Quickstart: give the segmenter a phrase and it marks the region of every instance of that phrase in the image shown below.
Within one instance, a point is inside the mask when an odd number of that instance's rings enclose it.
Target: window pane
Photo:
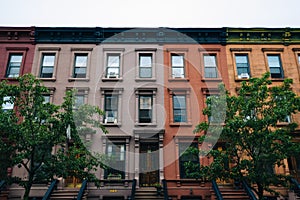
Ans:
[[[77,55],[75,59],[75,66],[78,67],[86,67],[87,65],[87,56],[82,56],[84,55],[80,56]]]
[[[151,109],[152,103],[152,97],[150,96],[140,96],[140,109]]]
[[[173,66],[178,66],[183,67],[184,65],[184,57],[181,55],[172,55],[172,61],[171,59],[172,65]]]
[[[145,109],[143,110],[139,110],[139,123],[151,123],[152,115],[152,110]]]
[[[140,68],[140,78],[151,78],[152,76],[152,68],[150,67],[145,68],[147,67],[142,67],[144,68]]]
[[[139,66],[142,67],[151,67],[152,65],[152,56],[150,55],[141,55],[140,58],[140,62]]]
[[[186,110],[182,110],[178,109],[180,110],[174,110],[174,122],[184,122],[188,121],[186,119]]]
[[[10,59],[10,62],[15,63],[21,63],[22,61],[22,57],[24,56],[20,55],[12,55]]]
[[[120,75],[119,74],[119,68],[111,67],[110,66],[107,70],[107,75],[112,76]]]
[[[237,55],[235,56],[236,62],[236,64],[247,64],[248,62],[248,58],[247,57],[249,56],[245,55]]]
[[[53,72],[53,68],[51,67],[44,67],[43,66],[42,71],[43,74],[50,73],[52,74]]]
[[[184,68],[172,68],[172,74],[173,78],[176,77],[180,77],[178,78],[182,77],[180,78],[184,77]]]
[[[84,104],[84,100],[85,96],[83,95],[76,95],[75,98],[75,107],[77,108],[82,105]]]
[[[8,77],[18,77],[19,76],[20,68],[18,67],[11,67],[9,71],[9,73]]]
[[[42,65],[45,66],[54,66],[55,56],[56,55],[44,55],[43,60],[43,61]]]
[[[270,67],[280,67],[280,60],[278,55],[276,55],[272,56],[274,55],[270,56],[269,54],[268,59],[269,68]]]
[[[182,109],[180,108],[185,109],[186,107],[186,105],[185,96],[173,96],[173,107],[176,109]]]
[[[76,68],[75,70],[75,74],[86,74],[86,68]]]
[[[210,67],[208,68],[207,66],[205,69],[205,77],[208,78],[217,78],[217,73],[216,68]]]
[[[204,65],[207,66],[216,67],[216,57],[213,55],[205,55],[204,58]]]
[[[109,67],[119,67],[120,65],[120,56],[118,55],[110,55],[108,56],[107,65]]]
[[[118,99],[116,95],[111,95],[113,96],[106,96],[105,106],[105,110],[117,110],[118,106]]]
[[[14,106],[14,103],[9,102],[11,98],[10,96],[7,96],[3,98],[4,103],[2,105],[2,109],[5,110],[12,110]]]
[[[116,144],[108,143],[107,146],[106,152],[109,157],[110,157],[108,162],[108,167],[109,168],[105,169],[105,178],[119,178],[124,179],[125,177],[125,163],[126,157],[125,150],[125,144]]]
[[[45,95],[43,96],[44,98],[44,103],[50,103],[50,95]]]

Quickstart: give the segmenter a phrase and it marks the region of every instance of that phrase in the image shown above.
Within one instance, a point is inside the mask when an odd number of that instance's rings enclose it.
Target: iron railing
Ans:
[[[52,193],[56,187],[56,186],[58,182],[58,180],[56,179],[54,180],[53,180],[47,191],[43,197],[43,199],[41,200],[49,200],[50,197]]]
[[[1,192],[3,188],[4,190],[4,186],[6,185],[6,182],[3,180],[1,181],[0,182],[0,192]]]
[[[82,200],[82,198],[87,187],[87,180],[84,180],[81,185],[80,189],[77,196],[77,200]]]
[[[217,200],[223,200],[223,198],[218,186],[215,180],[213,180],[212,183],[212,187],[214,191],[217,198]]]
[[[135,179],[133,179],[132,183],[131,196],[128,197],[128,200],[135,200],[135,196],[136,190],[137,180]]]
[[[245,180],[243,180],[242,183],[243,187],[245,190],[247,194],[250,198],[252,200],[257,200],[257,199],[253,192]]]

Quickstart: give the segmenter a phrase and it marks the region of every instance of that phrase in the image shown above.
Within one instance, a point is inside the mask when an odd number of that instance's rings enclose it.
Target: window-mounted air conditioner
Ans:
[[[241,79],[249,79],[250,77],[248,73],[240,73],[242,74],[238,75],[238,78]]]
[[[114,72],[110,72],[107,76],[107,78],[119,78],[119,75]]]
[[[105,118],[104,122],[105,124],[109,123],[113,123],[116,124],[117,123],[117,119],[113,117],[109,117]]]

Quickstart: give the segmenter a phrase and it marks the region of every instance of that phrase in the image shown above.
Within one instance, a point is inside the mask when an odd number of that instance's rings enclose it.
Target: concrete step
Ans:
[[[154,188],[150,187],[148,188],[139,188],[136,190],[135,197],[136,200],[161,200],[165,199],[163,198],[163,194],[162,191],[160,195],[157,194],[157,190]]]
[[[77,199],[77,196],[79,192],[79,189],[67,189],[65,190],[55,190],[51,195],[50,200],[65,200],[63,199],[70,200]],[[83,199],[88,199],[86,198],[87,194],[86,192],[83,196]]]

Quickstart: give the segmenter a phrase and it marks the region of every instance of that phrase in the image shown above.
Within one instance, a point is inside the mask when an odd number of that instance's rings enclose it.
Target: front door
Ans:
[[[300,182],[300,157],[292,157],[288,159],[288,163],[290,172],[293,177],[299,182]]]
[[[156,182],[157,184],[159,181],[159,147],[157,142],[146,142],[144,143],[140,143],[140,177],[139,175],[140,182],[140,186],[143,187],[147,187],[154,186]]]

